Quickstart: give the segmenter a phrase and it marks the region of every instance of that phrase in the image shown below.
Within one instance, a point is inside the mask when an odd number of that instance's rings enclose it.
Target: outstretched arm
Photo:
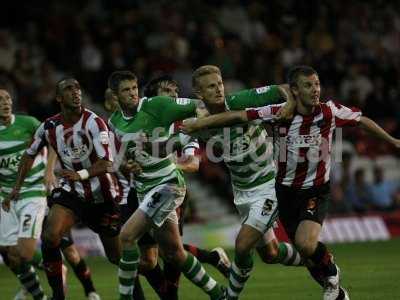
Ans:
[[[203,118],[195,119],[188,119],[183,121],[182,129],[184,132],[189,134],[201,130],[215,128],[233,125],[240,123],[246,122],[248,121],[247,112],[243,110],[239,111],[230,111],[222,113],[211,115],[207,117]]]
[[[198,131],[206,129],[216,128],[233,125],[250,121],[258,119],[266,121],[281,119],[278,117],[278,115],[274,109],[270,106],[263,106],[265,107],[251,108],[245,110],[235,111],[230,111],[217,114],[211,115],[207,117],[198,119],[188,119],[183,122],[182,130],[189,134]]]
[[[389,134],[375,122],[372,120],[364,116],[362,116],[359,123],[360,128],[361,128],[369,133],[374,136],[394,145],[395,147],[400,148],[400,139],[397,139],[393,137]]]

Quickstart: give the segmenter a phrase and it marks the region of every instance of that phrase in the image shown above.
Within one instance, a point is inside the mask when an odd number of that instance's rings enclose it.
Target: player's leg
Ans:
[[[140,253],[139,274],[145,276],[150,285],[161,299],[170,299],[167,293],[167,282],[166,278],[165,273],[161,268],[158,261],[159,253],[158,249],[158,245],[154,239],[149,233],[145,233],[138,241],[138,245],[140,249]],[[164,263],[164,269],[165,267],[165,261]]]
[[[284,242],[279,242],[276,237],[273,228],[271,228],[263,235],[263,244],[257,247],[257,251],[259,255],[264,262],[268,264],[282,264],[288,266],[303,266],[304,264],[299,252],[297,250],[292,244]]]
[[[52,195],[50,202],[51,207],[49,211],[42,235],[42,244],[43,262],[48,282],[53,292],[53,297],[58,300],[65,299],[62,272],[62,257],[60,247],[61,240],[64,235],[70,231],[75,222],[75,213],[70,206],[78,206],[78,199],[75,199],[74,196],[67,192],[60,189],[54,189]],[[79,207],[74,209],[79,211]]]
[[[202,263],[206,263],[212,265],[220,271],[225,277],[229,277],[229,271],[231,263],[225,251],[220,247],[215,248],[210,251],[205,249],[200,248],[194,245],[184,244],[184,249],[189,252],[193,255]],[[181,236],[183,235],[183,229],[185,216],[185,212],[187,205],[188,201],[185,196],[183,204],[177,208],[177,212],[179,219],[179,228]],[[179,275],[175,278],[179,279]],[[170,274],[170,271],[165,273]]]
[[[128,220],[123,226],[120,233],[120,238],[122,245],[122,255],[119,264],[119,269],[118,273],[119,281],[119,289],[120,299],[131,299],[134,288],[134,283],[137,276],[140,258],[139,249],[137,243],[138,239],[151,227],[151,220],[141,209],[137,209],[133,215]]]
[[[41,197],[36,199],[22,200],[12,203],[10,211],[6,213],[2,210],[0,218],[1,222],[1,240],[5,240],[1,244],[9,245],[7,255],[10,268],[18,278],[25,290],[32,294],[34,299],[41,299],[45,297],[38,278],[36,271],[31,262],[35,255],[37,243],[37,239],[40,237],[46,204],[44,198]]]
[[[91,272],[85,261],[81,256],[74,244],[71,233],[70,232],[64,236],[61,241],[60,247],[65,259],[66,259],[72,268],[76,276],[83,286],[86,297],[91,300],[95,300],[100,299],[99,295],[96,292],[91,276]]]
[[[184,251],[180,237],[178,227],[178,220],[175,209],[182,204],[185,194],[185,187],[170,183],[166,183],[158,186],[146,194],[142,201],[138,210],[144,212],[154,227],[155,238],[166,261],[178,265],[185,276],[194,283],[200,287],[214,299],[218,299],[222,294],[222,289],[205,271],[196,258]]]
[[[280,214],[282,223],[286,231],[306,263],[311,275],[318,283],[324,287],[324,299],[340,299],[344,298],[345,291],[339,287],[339,269],[333,261],[333,257],[323,243],[318,241],[322,227],[323,221],[326,215],[329,201],[329,186],[326,185],[319,188],[306,190],[287,197],[290,189],[280,186],[278,194]]]
[[[163,253],[164,258],[167,262],[178,265],[186,278],[199,287],[210,296],[211,299],[223,299],[223,291],[220,286],[213,278],[209,276],[200,263],[194,256],[184,250],[180,236],[177,224],[169,219],[168,218],[161,227],[155,230],[155,237]]]
[[[120,210],[121,224],[123,224],[127,221],[137,208],[138,206],[136,194],[136,192],[134,189],[130,189],[127,200],[127,203],[121,204],[119,206]],[[141,300],[145,299],[144,294],[139,278],[139,276],[137,276],[134,283],[133,298],[135,300]]]

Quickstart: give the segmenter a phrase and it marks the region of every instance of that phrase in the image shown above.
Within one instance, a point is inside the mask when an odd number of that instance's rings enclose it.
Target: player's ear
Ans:
[[[196,98],[200,100],[203,100],[203,98],[198,87],[195,87],[193,91]]]
[[[297,85],[291,85],[290,88],[291,93],[295,96],[295,98],[297,97],[299,93]]]
[[[60,95],[56,95],[55,100],[57,101],[55,102],[61,103],[62,101],[62,96]]]

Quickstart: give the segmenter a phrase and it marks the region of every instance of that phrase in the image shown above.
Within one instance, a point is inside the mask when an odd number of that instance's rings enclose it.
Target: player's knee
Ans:
[[[296,238],[295,245],[297,249],[302,257],[309,257],[314,253],[316,245],[314,241],[311,240],[304,237]]]
[[[251,250],[245,240],[241,239],[237,239],[235,243],[235,251],[236,255],[241,256],[245,256],[249,254]]]
[[[61,235],[56,232],[50,230],[46,230],[42,235],[42,241],[46,247],[55,248],[59,246],[60,244],[61,239]]]
[[[157,257],[152,255],[144,255],[146,256],[141,256],[140,265],[141,270],[143,270],[143,272],[146,272],[151,270],[155,268],[157,264]]]
[[[132,246],[136,244],[136,239],[128,231],[123,228],[120,233],[120,237],[121,243],[123,246]]]
[[[76,249],[75,249],[71,247],[66,247],[68,248],[64,248],[62,251],[66,259],[69,263],[73,265],[77,265],[81,259],[79,254]]]

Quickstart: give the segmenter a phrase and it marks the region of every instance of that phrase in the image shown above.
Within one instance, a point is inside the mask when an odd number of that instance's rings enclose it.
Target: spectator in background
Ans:
[[[378,166],[375,166],[373,174],[374,176],[374,181],[370,188],[371,194],[371,208],[378,210],[389,210],[395,207],[395,201],[396,195],[398,198],[399,188],[399,183],[395,181],[387,180],[384,177],[384,172],[382,168]]]
[[[355,171],[354,180],[349,185],[345,193],[345,199],[350,203],[353,210],[358,213],[364,213],[368,208],[369,204],[371,200],[371,193],[370,186],[366,183],[365,178],[365,170],[360,168]]]

